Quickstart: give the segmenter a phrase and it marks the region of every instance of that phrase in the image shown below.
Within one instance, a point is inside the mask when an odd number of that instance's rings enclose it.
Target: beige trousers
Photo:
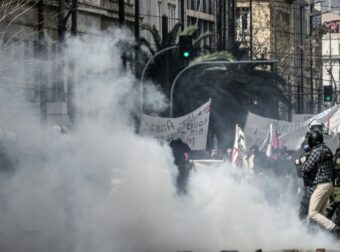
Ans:
[[[333,184],[331,183],[324,183],[322,184],[318,184],[315,189],[311,196],[309,205],[309,209],[308,214],[310,218],[318,223],[326,229],[330,231],[334,229],[336,225],[330,220],[324,216],[324,215],[327,205],[329,198],[333,190]]]

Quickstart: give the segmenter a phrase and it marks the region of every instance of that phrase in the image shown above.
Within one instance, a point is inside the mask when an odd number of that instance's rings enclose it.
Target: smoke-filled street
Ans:
[[[302,9],[298,2],[288,3],[255,1],[248,6],[237,1],[137,1],[46,1],[23,1],[5,0],[0,3],[0,252],[101,252],[254,251],[313,250],[338,251],[340,243],[340,153],[339,149],[340,109],[338,102],[338,76],[328,68],[329,78],[321,77],[324,65],[337,69],[338,65],[315,60],[316,55],[322,56],[322,47],[315,44],[318,39],[322,42],[324,34],[310,31],[311,41],[298,41],[299,45],[284,51],[296,37],[284,38],[303,30],[307,24],[316,29],[319,25],[314,13],[305,13],[313,22],[291,17],[284,10],[288,8],[296,14]],[[286,27],[299,27],[300,31],[287,31],[281,22],[288,22]],[[272,17],[268,27],[262,27],[267,17]],[[303,68],[307,63],[317,76]],[[312,10],[322,14],[313,4]],[[338,33],[329,31],[330,36]]]

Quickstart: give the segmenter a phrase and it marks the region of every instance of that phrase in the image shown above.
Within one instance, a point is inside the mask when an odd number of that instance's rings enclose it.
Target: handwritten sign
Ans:
[[[194,111],[186,115],[180,117],[174,118],[168,118],[151,116],[143,114],[141,120],[140,133],[142,134],[169,141],[177,139],[180,139],[184,142],[189,145],[192,150],[202,150],[206,148],[207,137],[209,122],[210,110],[210,106],[211,100],[210,100]]]

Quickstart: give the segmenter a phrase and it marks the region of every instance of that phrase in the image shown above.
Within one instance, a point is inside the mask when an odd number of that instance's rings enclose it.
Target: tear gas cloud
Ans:
[[[265,249],[334,247],[332,240],[322,233],[309,234],[297,217],[297,204],[287,196],[287,200],[274,204],[268,198],[272,189],[261,190],[245,177],[232,173],[229,165],[201,169],[191,172],[188,196],[176,196],[175,179],[177,169],[173,164],[173,158],[169,147],[151,138],[136,134],[133,117],[138,111],[139,101],[139,89],[131,72],[123,70],[118,46],[121,40],[133,40],[127,32],[117,30],[101,37],[67,41],[66,60],[75,61],[78,74],[75,78],[77,82],[76,91],[77,122],[67,135],[53,135],[49,127],[40,127],[39,117],[30,112],[12,111],[0,119],[0,127],[17,132],[16,147],[6,151],[15,158],[15,172],[9,176],[2,175],[0,179],[0,251],[74,251],[78,252],[109,251],[176,251],[180,250],[215,251],[226,249],[253,250],[259,248]],[[145,96],[150,107],[162,109],[166,106],[164,96],[150,84]],[[8,92],[1,99],[0,108],[6,108],[14,92]],[[272,178],[271,185],[287,186]],[[16,95],[16,102],[24,101],[25,97]],[[28,71],[21,75],[31,75]]]

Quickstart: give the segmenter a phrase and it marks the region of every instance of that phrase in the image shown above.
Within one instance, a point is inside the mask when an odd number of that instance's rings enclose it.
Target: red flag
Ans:
[[[276,128],[272,138],[272,145],[274,149],[278,149],[280,147],[279,140],[277,132],[277,130]]]

